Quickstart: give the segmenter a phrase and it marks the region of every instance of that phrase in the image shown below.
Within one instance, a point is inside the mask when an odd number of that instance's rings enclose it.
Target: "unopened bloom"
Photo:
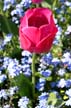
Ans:
[[[23,18],[22,16],[21,23],[19,29],[19,34],[20,44],[22,49],[27,50],[33,53],[33,52],[38,53],[42,53],[47,52],[49,51],[51,47],[57,31],[57,27],[56,27],[53,19],[52,12],[50,9],[46,8],[35,8],[33,9],[28,9],[25,14]]]

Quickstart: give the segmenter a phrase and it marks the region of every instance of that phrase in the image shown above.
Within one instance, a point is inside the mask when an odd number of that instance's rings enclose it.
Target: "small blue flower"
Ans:
[[[71,7],[71,2],[67,1],[63,4],[65,4],[67,6]]]
[[[52,88],[56,87],[56,82],[51,82],[50,84]]]
[[[58,45],[59,43],[59,41],[55,38],[53,42],[54,45]]]
[[[50,53],[43,55],[40,60],[41,65],[40,63],[40,65],[43,70],[42,64],[44,66],[47,66],[51,64],[52,56],[52,54]]]
[[[11,5],[15,5],[16,1],[17,0],[4,0],[4,5],[3,10],[5,11],[10,8]]]
[[[0,100],[2,98],[7,100],[8,96],[8,95],[4,89],[1,89],[0,92]]]
[[[46,100],[42,100],[44,101],[40,101],[38,106],[34,107],[37,108],[56,108],[52,105],[48,105]]]
[[[45,100],[41,100],[43,101],[39,101],[39,105],[34,108],[48,108],[47,101]]]
[[[7,69],[9,73],[9,76],[13,78],[13,77],[18,76],[21,72],[21,65],[19,65],[19,63],[17,59],[11,59],[11,60],[8,65]]]
[[[12,87],[10,87],[8,91],[9,92],[9,96],[13,96],[18,90],[18,87],[16,86]]]
[[[62,59],[61,60],[65,67],[66,65],[67,68],[68,69],[71,71],[71,53],[70,52],[66,52],[65,54],[64,52]]]
[[[25,96],[26,97],[21,97],[23,98],[19,99],[18,103],[18,107],[21,108],[27,108],[27,106],[29,103],[29,99]]]
[[[71,88],[67,90],[66,91],[65,93],[69,96],[67,97],[71,98]]]
[[[11,11],[11,15],[13,16],[16,15],[20,17],[22,17],[24,13],[24,10],[22,8],[18,8],[17,6],[17,8]]]
[[[41,100],[46,100],[48,97],[48,93],[44,92],[42,92],[42,94],[38,97],[40,101]]]
[[[12,34],[10,33],[11,34],[7,34],[5,37],[3,44],[5,45],[9,42],[10,42],[12,38]]]
[[[3,83],[7,78],[8,77],[4,74],[3,74],[1,75],[0,76],[0,83]]]
[[[69,80],[66,80],[66,86],[68,89],[71,85],[71,79],[67,79]]]
[[[71,59],[70,57],[67,68],[71,71]]]
[[[62,88],[66,86],[66,80],[62,78],[62,79],[59,80],[57,84],[57,86],[58,88]]]
[[[63,76],[65,74],[66,70],[63,68],[61,69],[59,69],[57,73],[58,75]]]
[[[53,64],[55,68],[59,63],[60,65],[60,60],[57,58],[53,58],[52,61],[52,66]]]
[[[27,64],[31,64],[32,63],[32,59],[33,58],[29,57],[26,56],[22,58],[21,61],[22,65]]]
[[[62,58],[61,60],[64,66],[66,66],[64,65],[68,66],[69,58]]]
[[[25,64],[21,66],[22,69],[22,73],[26,76],[30,76],[31,74],[31,69],[29,64]]]
[[[20,4],[27,8],[31,6],[30,5],[32,1],[30,0],[22,0]]]
[[[3,67],[5,70],[8,66],[9,62],[11,62],[11,58],[7,57],[4,57],[3,60]]]
[[[1,52],[4,48],[4,43],[3,45],[4,41],[4,40],[0,38],[0,50]]]
[[[25,56],[29,57],[33,56],[31,55],[33,54],[28,51],[24,50],[23,52],[22,50],[22,56],[25,57]]]
[[[43,91],[44,90],[44,86],[46,82],[44,78],[39,78],[39,82],[36,84],[36,88],[40,91]]]
[[[70,58],[71,56],[70,52],[65,52],[63,55],[64,58]]]
[[[66,106],[71,106],[71,98],[69,98],[65,103]]]
[[[57,25],[58,29],[58,33],[57,31],[55,39],[53,42],[54,45],[57,45],[59,42],[62,32],[62,28],[61,27]]]
[[[16,23],[17,25],[19,22],[19,21],[17,17],[15,16],[13,16],[12,19],[12,21]]]
[[[51,75],[51,71],[49,70],[43,70],[39,73],[41,74],[45,77],[49,77]]]

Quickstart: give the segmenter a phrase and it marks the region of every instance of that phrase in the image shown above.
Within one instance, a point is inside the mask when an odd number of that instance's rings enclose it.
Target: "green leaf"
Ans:
[[[5,16],[0,15],[0,28],[2,32],[7,33],[5,34],[11,33],[15,35],[18,35],[18,27],[15,25],[17,24],[15,24],[9,19]]]
[[[15,77],[14,81],[15,79],[15,85],[19,87],[19,92],[20,96],[29,96],[27,97],[32,98],[32,88],[31,90],[32,86],[31,88],[31,83],[29,79],[22,74],[18,75],[20,76]]]
[[[41,7],[51,8],[51,5],[48,3],[44,1],[44,3],[43,1],[41,5],[43,6]]]

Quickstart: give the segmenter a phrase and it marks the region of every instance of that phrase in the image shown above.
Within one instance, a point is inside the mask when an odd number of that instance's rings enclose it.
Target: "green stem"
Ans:
[[[36,54],[33,53],[32,62],[32,87],[33,99],[35,96],[35,66]]]

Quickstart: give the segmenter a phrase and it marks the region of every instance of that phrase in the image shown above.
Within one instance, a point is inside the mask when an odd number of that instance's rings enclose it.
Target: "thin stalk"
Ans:
[[[37,54],[33,53],[32,62],[32,88],[33,100],[35,97],[35,65],[36,55]]]

